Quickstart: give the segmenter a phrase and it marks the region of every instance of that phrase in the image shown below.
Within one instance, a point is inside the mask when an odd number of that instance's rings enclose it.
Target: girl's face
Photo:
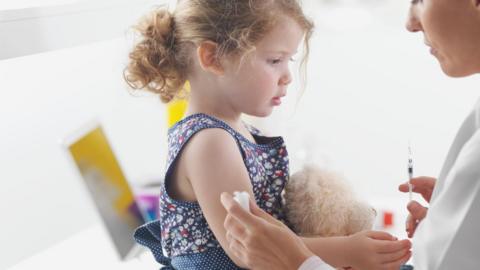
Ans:
[[[427,46],[431,47],[431,52],[439,61],[443,71],[449,76],[458,77],[465,76],[480,72],[480,0],[413,0],[411,6],[407,24],[407,29],[412,32],[416,32],[420,31],[424,33],[424,41]]]
[[[226,61],[224,64],[225,73],[223,77],[224,87],[228,93],[228,99],[232,107],[238,112],[245,113],[251,115],[263,117],[271,114],[273,108],[280,105],[282,97],[286,95],[288,86],[291,82],[292,78],[289,68],[289,63],[292,57],[296,52],[303,36],[304,32],[296,22],[288,17],[280,18],[276,26],[259,41],[256,45],[256,50],[240,60],[240,64]]]

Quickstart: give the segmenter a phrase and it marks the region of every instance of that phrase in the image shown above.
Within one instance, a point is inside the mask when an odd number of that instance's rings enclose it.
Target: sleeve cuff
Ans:
[[[300,270],[334,270],[334,268],[329,265],[322,260],[317,256],[312,256],[310,257],[302,263],[302,265],[297,269]]]

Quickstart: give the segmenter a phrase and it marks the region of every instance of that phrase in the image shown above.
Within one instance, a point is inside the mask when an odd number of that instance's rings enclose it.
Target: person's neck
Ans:
[[[225,122],[235,128],[241,126],[241,112],[237,112],[230,104],[228,100],[220,94],[224,92],[220,89],[217,89],[210,86],[207,86],[195,81],[190,81],[191,90],[190,91],[187,110],[185,115],[187,116],[199,113],[203,113],[219,119]]]

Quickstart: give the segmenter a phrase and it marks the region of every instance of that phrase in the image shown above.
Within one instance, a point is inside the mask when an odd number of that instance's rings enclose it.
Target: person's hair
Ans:
[[[255,50],[255,44],[274,27],[277,19],[284,15],[289,17],[296,21],[305,32],[304,41],[304,53],[301,66],[305,68],[309,52],[309,42],[313,29],[313,24],[304,14],[298,0],[180,0],[172,15],[165,7],[158,8],[143,18],[135,28],[142,36],[142,40],[137,43],[129,55],[130,61],[124,72],[124,77],[127,83],[134,89],[144,89],[159,94],[162,102],[168,102],[178,95],[183,88],[192,62],[192,49],[206,41],[211,41],[217,44],[216,55],[218,59],[225,56],[241,57],[250,52]]]

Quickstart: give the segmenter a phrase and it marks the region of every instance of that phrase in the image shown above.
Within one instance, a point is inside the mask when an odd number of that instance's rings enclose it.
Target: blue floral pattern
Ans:
[[[210,229],[198,203],[175,200],[168,195],[167,184],[175,167],[175,163],[185,145],[194,134],[206,128],[221,128],[231,134],[236,140],[243,157],[245,165],[248,170],[256,202],[258,206],[279,220],[285,222],[282,203],[282,192],[289,177],[289,163],[288,154],[282,137],[269,137],[261,136],[257,129],[246,125],[257,143],[253,143],[222,121],[206,114],[194,114],[183,119],[169,130],[168,139],[169,150],[166,169],[165,182],[161,189],[159,209],[160,215],[161,246],[168,257],[184,256],[202,253],[214,249],[221,249],[221,247]]]

